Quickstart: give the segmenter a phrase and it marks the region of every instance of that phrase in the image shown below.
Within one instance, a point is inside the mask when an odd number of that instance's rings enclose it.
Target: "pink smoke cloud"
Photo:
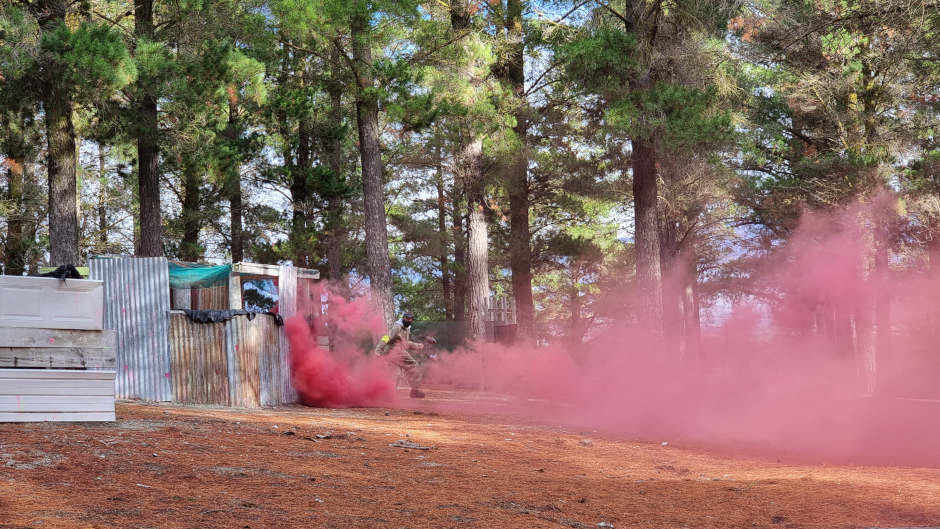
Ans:
[[[940,274],[923,274],[917,267],[868,270],[875,261],[869,224],[891,221],[893,197],[887,196],[833,213],[806,213],[793,237],[761,259],[748,280],[753,293],[727,302],[730,307],[718,326],[704,331],[700,355],[680,359],[664,340],[632,325],[611,326],[590,342],[574,348],[472,343],[453,353],[444,353],[428,367],[427,384],[484,391],[512,397],[498,400],[432,401],[421,405],[472,413],[509,413],[554,424],[601,430],[628,438],[677,441],[788,457],[832,461],[940,465],[940,344]],[[349,359],[364,357],[362,346],[347,345],[331,362],[316,354],[300,363],[295,379],[318,405],[391,404],[392,378],[387,371],[384,379]],[[331,296],[328,322],[334,332],[348,337],[382,334],[381,319],[370,315],[367,297],[351,302]],[[303,331],[293,322],[300,344],[304,348]]]

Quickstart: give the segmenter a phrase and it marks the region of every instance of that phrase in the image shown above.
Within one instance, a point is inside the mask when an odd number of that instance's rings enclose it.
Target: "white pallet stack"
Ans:
[[[0,422],[65,421],[115,421],[115,332],[103,330],[103,285],[102,281],[10,276],[0,276]]]

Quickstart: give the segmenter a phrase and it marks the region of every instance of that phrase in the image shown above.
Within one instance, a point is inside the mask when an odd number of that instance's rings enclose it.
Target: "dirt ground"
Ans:
[[[0,528],[274,528],[278,527],[369,528],[597,528],[782,528],[940,527],[940,469],[830,466],[780,463],[772,459],[738,458],[686,447],[612,439],[593,434],[496,417],[432,411],[465,395],[434,391],[417,409],[312,409],[242,410],[119,403],[117,423],[0,424]]]

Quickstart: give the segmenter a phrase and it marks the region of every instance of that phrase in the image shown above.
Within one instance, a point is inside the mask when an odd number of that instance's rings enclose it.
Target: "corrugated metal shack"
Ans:
[[[290,383],[287,341],[277,318],[288,318],[296,312],[298,283],[304,292],[319,278],[318,271],[285,266],[238,263],[228,266],[226,284],[197,288],[171,288],[169,261],[164,258],[109,257],[91,259],[90,277],[104,281],[105,327],[116,331],[117,339],[117,398],[246,407],[273,406],[296,402],[297,396]],[[243,292],[246,280],[263,279],[277,289],[272,313],[226,314],[222,321],[199,323],[189,317],[185,310],[244,310]],[[195,268],[207,265],[173,263]]]

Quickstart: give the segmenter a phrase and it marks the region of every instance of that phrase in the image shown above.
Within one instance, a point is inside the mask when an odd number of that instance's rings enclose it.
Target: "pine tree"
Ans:
[[[688,43],[701,47],[707,38],[722,35],[734,7],[733,3],[715,2],[679,2],[673,5],[643,0],[627,1],[621,9],[605,3],[595,10],[593,23],[584,29],[586,35],[563,46],[561,52],[569,77],[587,93],[601,97],[606,107],[605,124],[630,138],[633,197],[634,244],[637,270],[636,281],[640,304],[637,315],[643,326],[655,335],[663,336],[663,304],[661,230],[662,224],[659,209],[661,159],[696,139],[723,134],[730,126],[728,115],[714,111],[716,100],[713,86],[700,87],[683,80],[683,71],[678,65]]]
[[[917,109],[921,104],[907,96],[929,86],[921,54],[935,30],[939,6],[930,2],[881,2],[857,1],[809,6],[800,1],[781,1],[733,20],[733,26],[742,37],[741,53],[763,64],[771,56],[776,68],[758,70],[766,84],[757,91],[754,121],[758,131],[747,166],[753,176],[739,192],[763,225],[785,237],[797,224],[792,209],[779,206],[796,200],[818,209],[836,208],[858,200],[872,204],[892,179],[892,165],[905,147],[917,141],[932,126]],[[860,359],[861,387],[870,395],[878,386],[878,365],[889,361],[889,333],[876,331],[890,329],[889,299],[863,299],[846,314],[834,314],[842,327],[854,326],[856,357]],[[859,282],[869,283],[888,273],[892,240],[891,216],[883,212],[858,218],[858,237],[864,249],[859,256]]]
[[[99,101],[135,79],[136,71],[117,32],[110,27],[85,20],[77,24],[67,25],[67,17],[78,14],[89,6],[60,0],[36,0],[21,3],[23,10],[16,6],[4,6],[2,14],[5,24],[17,26],[17,30],[10,35],[13,40],[4,43],[3,59],[12,61],[11,67],[2,69],[11,73],[12,79],[30,88],[22,93],[29,98],[38,97],[44,118],[47,154],[50,250],[50,265],[80,263],[79,253],[76,174],[77,168],[77,146],[73,115],[75,105]]]

